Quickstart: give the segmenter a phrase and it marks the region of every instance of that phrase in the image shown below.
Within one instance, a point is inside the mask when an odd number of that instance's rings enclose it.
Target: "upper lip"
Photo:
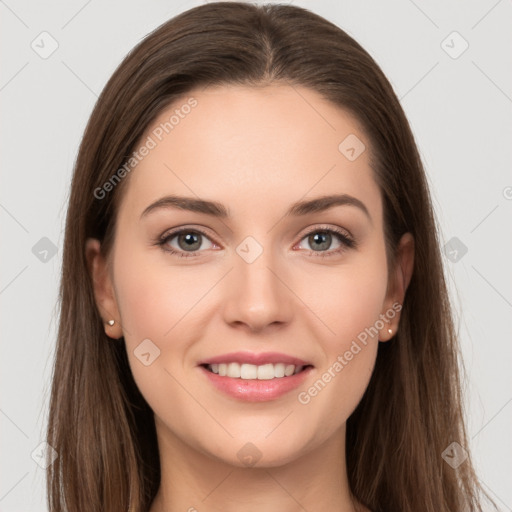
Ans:
[[[258,366],[271,363],[272,364],[283,363],[288,365],[303,366],[311,365],[312,364],[299,358],[281,353],[273,352],[256,353],[250,352],[234,352],[206,359],[200,362],[199,365],[208,365],[235,362],[241,364],[250,364]]]

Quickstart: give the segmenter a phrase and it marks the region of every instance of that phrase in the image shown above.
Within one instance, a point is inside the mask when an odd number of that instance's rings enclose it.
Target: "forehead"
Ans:
[[[150,202],[170,193],[211,199],[227,204],[234,213],[253,213],[261,211],[262,204],[284,207],[304,197],[346,192],[369,202],[369,207],[380,208],[380,194],[370,166],[369,141],[357,120],[347,112],[323,98],[314,91],[300,86],[272,85],[262,87],[224,86],[193,90],[162,111],[140,139],[138,148],[145,145],[151,148],[132,171],[121,209],[141,213]]]

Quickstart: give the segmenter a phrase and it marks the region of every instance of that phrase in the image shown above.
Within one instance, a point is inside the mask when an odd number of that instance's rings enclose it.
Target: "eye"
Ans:
[[[327,257],[339,254],[350,248],[356,248],[356,243],[349,233],[337,228],[327,228],[321,227],[310,231],[303,237],[301,241],[305,239],[312,249],[308,251],[314,256]],[[332,250],[327,250],[331,247],[333,240],[333,234],[334,236],[334,240],[338,241],[339,246]]]
[[[193,257],[198,256],[197,252],[201,249],[207,249],[212,248],[213,244],[209,239],[206,234],[199,230],[187,228],[165,234],[158,242],[162,249],[171,254],[183,257]],[[207,241],[212,245],[204,247],[203,241]],[[171,244],[175,238],[177,246]]]
[[[198,229],[184,228],[165,234],[157,240],[157,245],[161,246],[163,250],[173,255],[181,257],[193,257],[200,256],[201,250],[210,249],[215,245],[211,241],[206,233]],[[301,241],[306,240],[312,248],[308,250],[311,255],[316,256],[327,257],[339,254],[350,248],[356,248],[356,243],[349,233],[338,228],[326,227],[318,227],[305,234]],[[329,250],[333,242],[333,238],[339,244],[337,248]],[[204,242],[208,242],[205,248]]]

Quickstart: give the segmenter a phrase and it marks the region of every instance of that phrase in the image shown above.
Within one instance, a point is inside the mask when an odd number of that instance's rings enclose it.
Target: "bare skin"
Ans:
[[[145,157],[131,173],[119,211],[114,245],[107,261],[100,255],[98,240],[88,239],[86,253],[94,277],[96,302],[104,320],[115,319],[114,326],[106,325],[106,333],[113,338],[124,336],[130,364],[136,383],[155,414],[162,473],[161,485],[149,512],[249,512],[344,511],[366,510],[350,495],[345,462],[345,423],[363,396],[373,370],[378,344],[392,339],[399,327],[400,312],[393,305],[402,304],[412,273],[415,243],[408,233],[402,238],[397,254],[397,263],[389,281],[384,239],[382,198],[369,163],[369,142],[354,118],[309,89],[281,85],[257,88],[226,86],[194,91],[162,113],[142,138],[141,142],[193,95],[198,104]],[[255,353],[277,352],[301,358],[314,366],[299,388],[272,400],[255,403],[233,398],[214,388],[198,363],[203,359],[241,350]],[[223,203],[231,215],[225,218],[174,208],[156,208],[142,216],[147,206],[169,193]],[[284,215],[293,203],[334,194],[347,194],[361,201],[368,211],[349,203],[301,216]],[[337,147],[351,133],[366,145],[366,150],[351,162]],[[154,241],[174,228],[187,228],[199,241],[192,251],[177,234],[160,246]],[[161,351],[158,357],[146,367],[133,352],[147,338]],[[309,235],[337,228],[357,242],[352,248],[334,234],[323,243]],[[373,325],[379,327],[351,358],[354,340]],[[249,467],[240,453],[255,445],[257,463]],[[254,255],[259,246],[263,252],[250,263],[236,249],[241,246]],[[319,392],[307,392],[320,379],[327,383]],[[190,256],[185,258],[165,251],[166,247]],[[340,355],[347,364],[333,368]],[[258,245],[244,245],[250,236]]]

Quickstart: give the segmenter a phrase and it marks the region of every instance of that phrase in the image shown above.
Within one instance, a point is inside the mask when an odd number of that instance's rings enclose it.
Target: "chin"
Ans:
[[[277,435],[271,440],[272,435],[267,439],[260,435],[252,438],[246,434],[242,438],[232,439],[227,443],[223,447],[222,453],[209,452],[211,456],[227,464],[241,468],[252,468],[259,469],[281,467],[293,462],[299,458],[307,452],[307,448],[311,443],[305,440],[300,440],[296,437],[290,439],[289,436]]]

